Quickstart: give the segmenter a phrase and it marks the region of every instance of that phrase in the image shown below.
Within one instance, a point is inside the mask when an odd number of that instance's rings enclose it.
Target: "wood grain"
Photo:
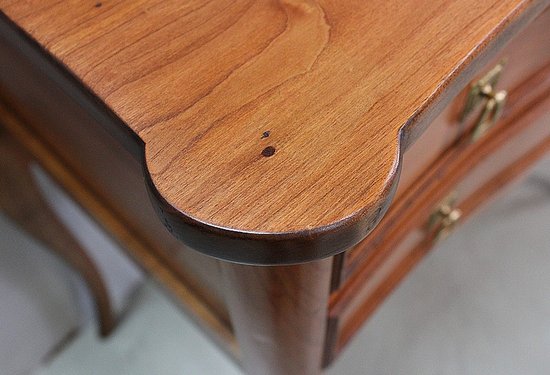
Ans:
[[[471,114],[465,122],[460,121],[461,116],[470,86],[468,84],[464,89],[436,118],[417,141],[407,149],[403,156],[401,172],[398,189],[394,198],[394,202],[399,201],[400,197],[411,185],[425,174],[430,165],[436,162],[461,136],[470,131],[479,115],[479,110]],[[504,71],[498,81],[497,88],[509,91],[517,87],[550,62],[550,7],[546,10],[517,35],[487,64],[476,73],[473,82],[479,79],[500,62],[506,61]]]
[[[399,259],[392,270],[386,274],[378,284],[374,285],[368,296],[358,308],[344,323],[340,328],[339,336],[334,344],[332,356],[337,355],[353,337],[365,322],[409,273],[425,256],[434,247],[433,238],[427,237],[407,252],[403,258]],[[550,137],[547,137],[526,154],[503,170],[482,186],[461,206],[466,217],[485,204],[498,192],[502,192],[506,185],[510,184],[525,173],[534,164],[550,152]]]
[[[477,146],[469,141],[469,132],[456,140],[451,148],[437,155],[432,162],[418,165],[419,161],[426,161],[425,156],[432,153],[432,144],[438,145],[439,138],[432,139],[432,133],[443,126],[458,128],[472,128],[478,115],[474,114],[463,124],[459,124],[457,120],[465,99],[464,96],[457,98],[456,103],[461,105],[457,110],[447,109],[434,122],[427,131],[405,154],[403,163],[404,169],[397,195],[397,199],[381,223],[363,242],[346,253],[345,271],[341,277],[345,278],[360,268],[370,253],[376,253],[376,247],[385,243],[386,234],[397,229],[405,234],[407,229],[395,224],[417,203],[417,196],[423,193],[435,180],[448,185],[449,180],[443,181],[442,174],[457,161],[462,161]],[[499,88],[507,90],[509,94],[503,115],[493,128],[494,136],[506,139],[500,134],[502,125],[510,122],[509,117],[520,112],[532,102],[536,102],[545,95],[550,77],[550,30],[548,26],[550,19],[550,9],[548,9],[521,34],[517,37],[486,67],[478,75],[482,75],[499,61],[507,59],[508,63],[499,83]],[[524,59],[528,55],[533,59]]]
[[[521,85],[511,91],[508,109],[502,117],[503,123],[493,129],[486,139],[477,144],[472,145],[467,137],[458,143],[425,172],[406,193],[400,201],[396,203],[370,238],[353,249],[353,256],[349,258],[344,266],[344,276],[341,281],[346,281],[346,286],[330,303],[337,309],[341,309],[355,295],[354,288],[360,288],[366,280],[391,254],[393,250],[404,237],[424,222],[435,204],[444,198],[449,191],[456,190],[458,184],[465,185],[461,179],[474,174],[473,169],[485,159],[492,159],[488,167],[468,178],[470,188],[461,192],[465,195],[472,194],[474,189],[498,170],[510,164],[530,147],[535,147],[537,140],[546,134],[547,116],[550,105],[547,98],[550,93],[550,63],[547,66],[534,74]],[[527,134],[530,138],[522,139],[521,133]],[[501,152],[495,159],[491,154]],[[530,123],[538,120],[538,124]]]
[[[550,117],[550,63],[510,91],[510,99],[501,124],[492,129],[486,137],[473,145],[467,136],[445,154],[418,179],[391,210],[370,238],[356,248],[352,262],[344,266],[343,274],[349,273],[338,290],[333,293],[330,300],[331,332],[328,352],[329,361],[341,349],[398,284],[433,246],[433,233],[426,232],[426,223],[435,206],[453,190],[457,193],[457,207],[463,211],[463,221],[506,185],[523,173],[534,163],[550,151],[550,129],[548,125]]]
[[[244,370],[249,374],[290,375],[315,375],[321,373],[322,359],[325,341],[325,334],[332,260],[325,259],[300,265],[263,267],[244,265],[239,265],[223,262],[222,267],[225,280],[227,301],[235,333],[241,349]]]
[[[525,23],[539,13],[548,2],[524,0],[488,1],[316,1],[310,0],[254,1],[78,1],[70,2],[1,0],[0,9],[71,72],[137,134],[145,144],[145,163],[153,195],[169,228],[184,241],[209,254],[231,260],[256,263],[284,263],[310,260],[342,251],[365,237],[385,212],[399,179],[400,155],[471,76],[473,72]]]
[[[157,216],[150,201],[144,181],[141,163],[142,158],[130,145],[130,139],[123,137],[123,133],[117,133],[103,127],[89,106],[82,106],[73,90],[67,91],[44,73],[44,66],[13,46],[2,42],[2,32],[0,32],[0,66],[9,68],[0,70],[0,112],[11,112],[5,116],[14,117],[13,123],[19,123],[40,140],[68,171],[89,191],[102,200],[103,204],[146,244],[146,248],[198,295],[223,320],[228,322],[223,297],[217,260],[191,250],[169,233]]]

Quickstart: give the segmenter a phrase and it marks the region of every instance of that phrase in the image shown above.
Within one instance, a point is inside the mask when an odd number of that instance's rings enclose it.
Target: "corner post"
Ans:
[[[327,312],[332,266],[332,257],[321,260],[298,265],[284,266],[250,266],[223,262],[221,266],[224,279],[226,283],[226,299],[233,326],[243,357],[243,367],[248,374],[286,375],[312,375],[321,373],[327,317]]]

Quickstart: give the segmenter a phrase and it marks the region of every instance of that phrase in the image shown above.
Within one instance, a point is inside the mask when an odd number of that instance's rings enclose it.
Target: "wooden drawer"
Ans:
[[[335,282],[330,304],[328,352],[329,356],[339,351],[380,303],[412,268],[435,245],[436,229],[427,229],[430,217],[444,199],[452,193],[456,198],[455,207],[462,212],[462,220],[466,218],[502,186],[518,175],[550,149],[550,63],[512,91],[507,109],[499,126],[491,129],[485,137],[474,144],[467,135],[449,149],[441,159],[437,160],[421,178],[416,180],[394,205],[371,236],[344,256],[342,272],[339,282]]]
[[[397,200],[422,173],[454,144],[461,136],[470,131],[479,112],[472,113],[463,124],[459,120],[461,116],[469,87],[466,87],[444,111],[438,116],[424,133],[405,153],[403,157],[403,165],[397,192],[394,200]],[[526,29],[512,40],[478,75],[479,78],[501,61],[506,61],[504,69],[497,85],[497,89],[509,89],[517,87],[534,73],[543,68],[550,60],[550,9],[547,9]]]
[[[472,129],[479,116],[480,108],[469,115],[463,123],[459,122],[470,86],[468,86],[457,97],[435,120],[427,130],[405,153],[403,157],[403,165],[397,192],[391,209],[395,212],[395,206],[403,206],[402,201],[404,196],[410,194],[411,186],[419,181],[428,173],[433,172],[437,165],[441,165],[441,160],[447,160],[458,155],[457,150],[464,151],[476,147],[467,140],[471,135]],[[506,61],[505,67],[497,85],[498,89],[506,89],[509,93],[508,103],[505,107],[503,117],[493,127],[498,128],[505,122],[505,118],[513,112],[512,107],[520,105],[527,100],[524,96],[533,94],[531,88],[541,83],[535,79],[531,79],[544,69],[550,62],[550,30],[547,25],[550,24],[550,10],[546,10],[525,30],[519,35],[500,53],[487,66],[480,77],[501,61]],[[346,253],[343,263],[343,273],[339,276],[344,279],[358,268],[365,255],[376,241],[377,233],[384,231],[384,223],[391,224],[387,214],[386,217],[374,232],[360,244]],[[533,58],[525,59],[524,56],[529,56]]]

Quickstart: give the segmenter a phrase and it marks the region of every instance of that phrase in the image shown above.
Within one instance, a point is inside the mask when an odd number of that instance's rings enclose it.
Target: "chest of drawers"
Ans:
[[[0,1],[0,119],[7,144],[15,145],[22,159],[38,163],[146,270],[156,276],[209,331],[239,359],[250,374],[313,374],[328,366],[370,314],[424,255],[481,205],[550,149],[550,12],[545,1],[438,1],[402,2],[306,1],[210,2],[198,0],[181,2],[28,2]]]

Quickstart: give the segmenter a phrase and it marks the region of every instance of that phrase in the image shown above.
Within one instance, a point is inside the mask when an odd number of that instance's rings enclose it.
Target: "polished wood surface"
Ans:
[[[324,348],[329,289],[332,265],[331,258],[299,265],[263,267],[226,263],[222,265],[224,278],[226,283],[226,294],[233,325],[242,353],[243,367],[248,374],[291,375],[314,375],[320,373]]]
[[[465,192],[468,196],[485,180],[523,153],[530,146],[534,147],[536,143],[546,132],[550,104],[548,100],[550,93],[550,61],[547,66],[534,74],[511,92],[508,109],[503,116],[502,120],[480,144],[473,144],[466,136],[446,153],[439,158],[393,207],[370,238],[348,252],[341,281],[349,277],[368,272],[367,268],[373,270],[373,258],[384,248],[391,252],[392,241],[387,238],[394,238],[398,241],[416,225],[425,222],[417,216],[422,214],[420,208],[424,205],[422,197],[428,197],[433,204],[444,197],[439,193],[431,193],[433,189],[446,192],[456,188],[457,184],[465,185],[461,179],[472,174],[472,170],[481,160],[489,158],[492,153],[500,152],[500,156],[487,167],[468,179],[469,185]],[[523,140],[517,135],[522,132],[531,136],[530,140]],[[532,129],[536,120],[538,128]],[[500,151],[506,144],[507,150]],[[403,220],[409,216],[413,220]],[[425,207],[428,211],[431,207]],[[370,263],[370,267],[365,266]]]
[[[473,144],[468,135],[432,165],[424,175],[418,179],[390,211],[370,238],[353,250],[353,255],[344,262],[339,285],[330,300],[330,326],[334,332],[328,336],[332,338],[327,351],[334,357],[397,285],[434,245],[434,234],[426,230],[429,217],[439,202],[452,192],[457,194],[457,206],[462,212],[463,221],[505,185],[524,172],[531,165],[550,151],[550,63],[511,91],[507,110],[500,123],[485,138]]]
[[[402,168],[399,183],[394,202],[400,199],[401,195],[424,173],[427,168],[434,163],[463,135],[471,130],[479,114],[475,113],[469,116],[464,122],[460,121],[466,97],[470,88],[468,84],[437,117],[420,137],[407,150],[403,155]],[[517,87],[550,62],[550,9],[547,9],[526,28],[512,39],[496,56],[475,74],[474,82],[500,62],[505,62],[504,69],[496,86],[499,89],[509,90]],[[506,109],[510,105],[505,105]]]
[[[379,278],[375,284],[368,285],[365,295],[357,296],[358,302],[360,297],[364,298],[360,304],[353,310],[347,311],[349,314],[339,328],[333,317],[329,319],[337,332],[334,333],[335,340],[331,343],[332,347],[327,347],[328,361],[332,360],[345,346],[365,323],[365,322],[376,310],[399,284],[427,254],[434,246],[433,237],[424,237],[418,232],[412,232],[403,243],[398,245],[404,248],[397,248],[395,253],[401,252],[391,266],[391,270],[386,269],[374,276]],[[498,192],[502,192],[504,188],[526,172],[534,163],[550,153],[550,137],[549,136],[534,148],[481,187],[460,207],[465,218],[478,209]]]
[[[30,235],[50,249],[73,269],[81,277],[89,291],[96,308],[99,331],[102,336],[108,336],[115,327],[116,319],[109,294],[103,278],[95,263],[89,256],[86,251],[63,224],[45,200],[31,173],[32,166],[35,161],[6,131],[2,126],[2,116],[0,116],[0,210]]]
[[[146,248],[187,285],[196,291],[222,320],[228,321],[223,296],[217,261],[190,249],[170,234],[155,213],[150,201],[144,181],[141,163],[142,157],[131,145],[131,139],[115,133],[101,125],[101,118],[73,92],[69,91],[54,78],[48,75],[50,71],[35,58],[27,56],[17,45],[5,41],[5,36],[0,30],[0,106],[4,106],[42,143],[54,154],[61,164],[95,196],[100,197],[106,207],[147,244]]]
[[[477,66],[493,55],[497,48],[546,6],[544,1],[427,1],[423,2],[351,1],[210,2],[202,1],[170,2],[91,2],[57,3],[53,1],[27,2],[1,0],[0,9],[75,75],[145,142],[145,159],[152,195],[169,228],[184,241],[202,251],[227,259],[253,263],[279,263],[305,261],[341,252],[366,236],[388,207],[398,179],[400,155],[453,95],[470,79]]]
[[[465,99],[467,88],[455,100],[434,122],[423,136],[405,153],[403,164],[405,169],[399,187],[396,201],[382,222],[364,242],[346,253],[343,279],[362,266],[364,258],[372,249],[385,242],[384,233],[394,230],[395,223],[411,210],[417,197],[429,185],[421,183],[428,180],[430,184],[447,182],[442,179],[440,170],[461,161],[475,146],[469,140],[467,129],[471,129],[477,117],[475,114],[462,123],[458,121]],[[498,129],[505,123],[510,123],[510,116],[517,114],[534,103],[540,102],[549,86],[550,64],[550,9],[547,9],[523,32],[512,40],[477,76],[482,75],[500,61],[507,60],[507,65],[497,86],[509,92],[509,97],[501,119],[494,125],[493,134],[504,140]],[[442,143],[441,138],[448,142],[448,147],[433,157],[432,144],[437,148]],[[459,128],[464,129],[454,143],[448,141],[448,133],[456,134]],[[446,135],[441,129],[447,130]],[[525,55],[533,58],[526,59]],[[412,188],[413,183],[416,187]]]
[[[550,90],[550,11],[542,13],[549,2],[532,0],[444,1],[249,1],[132,1],[74,2],[0,0],[0,102],[0,115],[7,119],[9,133],[146,270],[157,277],[237,358],[241,353],[245,370],[252,374],[319,374],[397,284],[433,246],[435,233],[425,229],[430,214],[447,193],[457,189],[460,207],[466,216],[548,150],[548,118]],[[509,63],[498,85],[510,93],[501,119],[476,143],[471,138],[476,112],[462,124],[459,120],[470,79],[475,81],[505,56]],[[171,236],[169,232],[200,252],[226,260],[256,265],[233,264],[193,253]],[[255,266],[301,262],[305,264],[261,267]],[[345,253],[319,260],[347,249]]]

